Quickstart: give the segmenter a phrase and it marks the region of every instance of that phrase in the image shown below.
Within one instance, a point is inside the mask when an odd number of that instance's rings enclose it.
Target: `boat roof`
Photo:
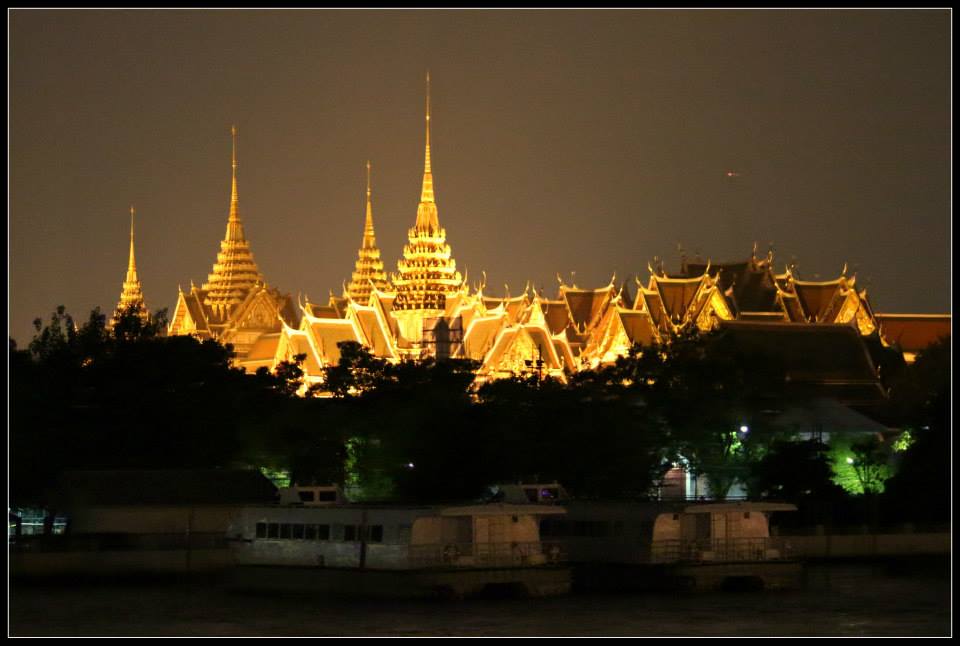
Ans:
[[[763,502],[744,502],[700,503],[688,506],[683,509],[684,513],[716,513],[736,511],[756,511],[760,512],[787,511],[796,511],[797,507],[793,504],[787,503]]]
[[[539,504],[520,504],[499,503],[493,504],[463,506],[440,509],[440,516],[468,516],[513,515],[548,515],[565,514],[566,510],[560,506]]]

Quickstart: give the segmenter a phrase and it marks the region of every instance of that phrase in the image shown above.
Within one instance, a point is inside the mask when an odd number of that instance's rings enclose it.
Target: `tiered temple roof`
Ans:
[[[363,236],[354,270],[349,284],[346,290],[352,300],[362,303],[366,303],[370,296],[372,289],[390,290],[387,280],[379,248],[377,247],[374,229],[371,196],[370,172],[371,164],[368,160],[367,165],[366,212]]]
[[[430,152],[430,98],[428,73],[427,79],[425,160],[421,194],[415,226],[408,231],[408,242],[403,249],[403,258],[398,261],[398,272],[393,274],[392,281],[398,294],[393,305],[394,310],[410,310],[440,313],[445,309],[447,295],[458,291],[462,283],[455,261],[451,256],[451,248],[446,242],[446,231],[439,225],[437,205],[435,201]],[[413,329],[409,329],[406,336],[416,336]]]
[[[243,225],[240,217],[237,180],[237,129],[233,126],[232,182],[230,206],[225,236],[220,245],[220,251],[206,282],[202,287],[205,293],[203,302],[209,309],[215,320],[226,321],[234,308],[244,300],[251,289],[265,282],[257,266],[248,242],[245,237]]]
[[[264,344],[269,342],[269,338],[258,344],[261,336],[279,332],[282,320],[297,321],[298,317],[289,296],[267,285],[257,266],[244,232],[239,210],[237,178],[237,129],[233,126],[232,175],[231,199],[225,236],[220,245],[220,250],[207,281],[199,288],[192,283],[188,292],[178,289],[178,298],[168,331],[170,335],[188,334],[201,338],[213,338],[234,347],[236,363],[249,370],[254,370],[265,361],[261,358],[247,360],[249,353],[268,354]]]

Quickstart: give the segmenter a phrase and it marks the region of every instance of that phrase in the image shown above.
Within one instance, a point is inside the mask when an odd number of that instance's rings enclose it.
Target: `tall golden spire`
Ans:
[[[136,264],[135,259],[134,236],[134,223],[135,209],[131,204],[130,209],[130,245],[128,265],[127,276],[127,281],[132,281],[137,280]]]
[[[446,295],[457,292],[462,281],[445,236],[445,230],[440,226],[433,185],[430,144],[430,80],[428,71],[426,93],[426,134],[424,172],[420,202],[418,206],[415,226],[408,230],[408,244],[404,246],[403,257],[398,262],[398,273],[393,274],[392,282],[397,291],[397,298],[394,303],[393,310],[439,311],[445,308]],[[411,339],[416,332],[417,322],[412,319],[407,324],[406,336]]]
[[[240,218],[237,181],[237,128],[234,124],[231,129],[233,145],[232,152],[232,181],[230,207],[225,236],[220,245],[220,251],[206,282],[202,287],[207,293],[203,303],[213,307],[216,315],[226,318],[228,309],[244,300],[251,289],[258,283],[264,282],[244,234],[242,222]]]
[[[232,183],[230,209],[225,239],[239,241],[244,240],[244,232],[239,213],[239,208],[237,174],[238,165],[237,152],[237,139],[238,131],[236,125],[231,127],[233,147],[232,145]]]
[[[430,139],[430,77],[428,71],[426,78],[425,139],[425,157],[420,204],[417,217],[416,227],[420,229],[428,229],[435,230],[439,229],[438,217],[434,193],[431,160]]]
[[[371,194],[370,171],[371,167],[369,159],[366,164],[367,176],[365,225],[361,247],[358,252],[358,256],[350,284],[345,288],[350,298],[362,305],[366,305],[372,290],[371,283],[379,290],[385,290],[389,289],[379,249],[376,244],[373,221]]]
[[[366,200],[366,212],[363,243],[362,244],[364,248],[375,248],[376,246],[373,222],[371,195],[371,165],[368,159],[366,163],[367,177]]]
[[[130,242],[128,266],[119,301],[117,307],[117,312],[125,312],[131,306],[135,306],[141,317],[146,319],[148,315],[143,296],[141,283],[137,274],[135,255],[134,224],[135,208],[130,206]],[[112,324],[116,318],[116,313],[111,321]]]

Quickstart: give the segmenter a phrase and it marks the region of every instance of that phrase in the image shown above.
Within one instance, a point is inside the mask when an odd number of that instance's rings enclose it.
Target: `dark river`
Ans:
[[[268,596],[235,593],[218,582],[93,584],[73,588],[49,585],[11,585],[9,606],[10,634],[14,636],[485,636],[941,636],[952,635],[949,560],[906,565],[854,564],[808,565],[804,588],[791,591],[635,593],[631,594],[578,594],[548,599],[500,599],[453,601],[351,602],[304,596]]]

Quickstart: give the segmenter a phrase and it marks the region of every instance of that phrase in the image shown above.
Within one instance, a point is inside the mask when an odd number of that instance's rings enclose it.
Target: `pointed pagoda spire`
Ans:
[[[127,281],[136,281],[137,277],[135,257],[134,236],[135,236],[134,227],[135,208],[131,205],[130,210],[130,245],[128,266],[127,275]]]
[[[373,221],[371,195],[371,165],[368,159],[366,163],[367,177],[366,200],[366,211],[363,244],[361,245],[365,248],[375,248],[376,244]]]
[[[136,308],[141,317],[146,319],[148,315],[143,296],[141,283],[137,274],[135,255],[135,235],[134,226],[135,208],[130,206],[130,242],[128,266],[119,301],[117,307],[117,312],[124,312],[132,306]],[[113,320],[117,319],[116,314]]]
[[[415,226],[408,230],[408,242],[403,249],[403,258],[398,260],[398,272],[393,274],[392,281],[397,291],[397,298],[394,302],[393,310],[440,311],[445,309],[446,295],[457,293],[462,282],[460,273],[456,271],[456,262],[451,256],[450,245],[446,244],[446,233],[439,223],[433,185],[430,146],[430,96],[429,73],[427,73],[426,120],[426,137],[424,171],[420,202],[418,206]],[[404,335],[413,339],[419,324],[416,315],[409,318]]]
[[[240,241],[244,240],[244,232],[242,223],[240,219],[239,208],[237,174],[238,165],[237,152],[237,146],[238,130],[235,124],[231,127],[232,137],[232,182],[230,207],[228,219],[227,230],[225,240]]]
[[[243,301],[253,287],[264,282],[244,234],[243,226],[240,218],[237,182],[237,141],[238,129],[234,124],[231,129],[233,146],[232,151],[232,182],[230,208],[225,236],[220,245],[220,251],[206,282],[202,287],[207,293],[204,303],[215,308],[217,316],[225,316],[229,308]]]
[[[434,200],[432,181],[432,174],[430,148],[430,76],[428,71],[426,77],[426,97],[425,120],[425,152],[424,173],[421,197],[421,202],[433,202]]]
[[[426,78],[425,143],[425,156],[420,205],[418,209],[416,226],[420,229],[439,230],[439,225],[433,185],[430,143],[430,76],[428,70]]]
[[[370,177],[371,165],[368,159],[366,164],[367,176],[366,201],[366,213],[363,237],[361,246],[358,252],[358,257],[349,285],[345,285],[344,291],[353,301],[365,305],[368,301],[373,286],[380,290],[389,290],[384,268],[376,242],[373,222]]]

